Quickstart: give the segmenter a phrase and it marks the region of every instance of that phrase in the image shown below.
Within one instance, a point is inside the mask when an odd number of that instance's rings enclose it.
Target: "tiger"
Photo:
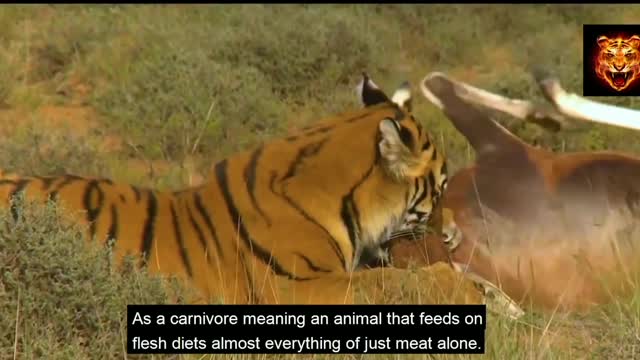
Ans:
[[[398,251],[396,243],[419,242],[426,238],[429,246],[424,246],[421,252],[412,255],[423,256],[429,264],[439,261],[443,261],[453,266],[449,257],[462,241],[462,234],[454,218],[454,213],[452,209],[440,206],[438,201],[438,206],[427,221],[417,221],[408,214],[404,218],[401,226],[390,234],[379,248],[373,253],[368,254],[362,265],[369,268],[395,266],[406,267],[412,260],[413,256],[401,257],[392,253],[403,254],[403,250]],[[446,182],[442,188],[446,191]]]
[[[640,75],[640,35],[634,35],[628,38],[617,37],[612,39],[605,36],[600,36],[597,40],[599,50],[596,61],[596,74],[618,92],[628,88]]]
[[[356,302],[355,290],[365,291],[364,298],[375,301],[397,295],[399,280],[409,274],[403,269],[362,269],[362,256],[366,253],[380,253],[379,248],[393,231],[429,221],[447,183],[446,158],[437,148],[430,134],[413,115],[410,84],[404,81],[390,98],[364,72],[357,91],[362,107],[329,117],[281,137],[262,142],[251,149],[231,155],[213,165],[209,179],[203,184],[175,191],[160,191],[102,178],[71,175],[51,176],[0,176],[0,199],[16,216],[14,196],[21,193],[27,200],[60,202],[77,222],[86,225],[88,239],[111,246],[114,259],[119,260],[128,255],[139,256],[149,273],[177,276],[198,292],[191,303],[256,304],[331,304]],[[482,295],[476,286],[444,266],[418,271],[419,285],[415,287],[423,299],[434,301],[482,303]],[[436,272],[442,281],[466,284],[468,291],[427,296],[428,284],[434,282]]]

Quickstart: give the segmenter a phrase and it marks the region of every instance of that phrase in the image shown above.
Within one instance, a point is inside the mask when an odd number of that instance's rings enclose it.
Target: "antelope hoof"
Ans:
[[[460,244],[462,240],[462,233],[458,228],[454,228],[444,233],[445,236],[443,241],[450,252],[453,252]]]
[[[487,280],[472,271],[464,264],[453,262],[453,266],[456,271],[463,273],[465,277],[469,279],[483,292],[486,306],[489,311],[509,317],[511,319],[516,320],[523,316],[525,313],[518,304],[499,288]]]

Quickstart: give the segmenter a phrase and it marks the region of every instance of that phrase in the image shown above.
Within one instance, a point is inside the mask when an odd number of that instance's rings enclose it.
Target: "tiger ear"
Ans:
[[[640,36],[636,35],[634,35],[628,40],[631,46],[637,49],[640,48]]]
[[[599,38],[598,36],[597,42],[600,48],[603,48],[607,46],[609,42],[609,38],[605,36],[600,36]]]
[[[376,105],[384,102],[388,102],[390,100],[387,96],[370,78],[366,72],[362,73],[363,78],[357,88],[357,92],[359,97],[361,101],[365,107]]]
[[[402,109],[406,111],[411,112],[412,108],[412,99],[411,88],[409,82],[405,80],[395,92],[392,97],[391,101],[395,103]]]
[[[391,118],[385,118],[379,124],[380,140],[378,144],[383,166],[389,175],[396,180],[403,180],[409,178],[414,178],[420,176],[424,171],[426,164],[421,157],[413,153],[413,152],[407,143],[411,141],[415,141],[409,131],[403,131],[403,127]]]

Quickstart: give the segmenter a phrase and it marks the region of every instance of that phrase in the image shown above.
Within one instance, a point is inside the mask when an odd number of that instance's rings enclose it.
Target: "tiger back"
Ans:
[[[109,180],[74,176],[34,177],[7,176],[0,179],[0,196],[6,201],[22,190],[28,198],[59,201],[87,226],[88,237],[103,243],[112,238],[115,257],[140,254],[151,272],[178,275],[194,285],[201,295],[199,302],[246,303],[344,302],[364,252],[378,249],[390,234],[401,226],[403,219],[422,222],[428,219],[446,184],[446,159],[436,148],[429,135],[411,113],[411,98],[408,84],[403,84],[390,99],[365,74],[358,91],[364,108],[331,117],[287,136],[263,143],[251,150],[233,155],[217,163],[209,180],[202,185],[173,192],[155,191]]]

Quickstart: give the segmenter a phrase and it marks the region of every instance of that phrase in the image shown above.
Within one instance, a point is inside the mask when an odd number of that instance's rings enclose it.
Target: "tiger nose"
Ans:
[[[618,71],[622,71],[623,70],[625,65],[624,64],[624,63],[620,64],[614,64],[614,68]]]

